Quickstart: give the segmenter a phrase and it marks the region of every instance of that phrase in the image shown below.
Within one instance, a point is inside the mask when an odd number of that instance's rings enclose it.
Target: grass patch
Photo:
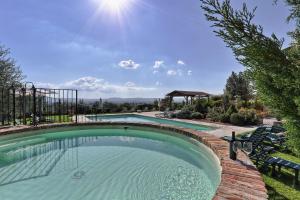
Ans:
[[[39,124],[56,123],[66,123],[74,121],[72,120],[72,116],[66,115],[60,115],[62,116],[56,115],[52,115],[54,116],[47,116],[42,119],[43,120],[37,123]],[[32,124],[32,119],[33,118],[29,117],[27,118],[26,119],[26,124],[28,125]],[[20,121],[19,119],[19,123],[21,124],[23,123],[22,118]]]
[[[294,174],[294,170],[285,168],[283,166],[281,169],[281,173],[277,173],[276,177],[272,177],[271,174],[271,167],[268,168],[270,169],[266,172],[261,172],[268,191],[269,199],[272,200],[300,200],[300,187],[299,185],[295,187],[293,186]],[[278,157],[300,164],[300,158],[295,156],[290,152],[285,152],[280,146],[276,145],[274,146],[277,151],[270,156],[277,157]],[[241,137],[247,135],[252,132],[251,130],[251,132],[247,132],[239,134],[237,137]],[[268,146],[272,145],[270,143],[266,143],[267,147]]]
[[[277,173],[276,177],[272,177],[270,174],[270,168],[268,172],[263,172],[263,178],[268,190],[269,198],[269,199],[278,200],[300,200],[300,186],[293,187],[294,174],[294,170],[289,169],[282,167],[281,169],[281,173]],[[290,154],[281,152],[277,152],[271,155],[274,157],[279,157],[296,163],[300,163],[300,158],[294,156]]]
[[[272,177],[268,175],[264,174],[263,175],[263,179],[266,185],[268,191],[269,199],[272,200],[300,200],[300,192],[299,187],[296,189],[292,187],[292,183],[293,177],[286,177],[283,175],[280,176],[282,177]]]
[[[51,121],[53,123],[57,123],[61,122],[64,123],[68,122],[72,122],[72,117],[68,115],[64,115],[60,116],[56,115],[55,116],[51,116],[47,117],[46,118],[47,121]]]
[[[253,131],[249,131],[241,133],[235,136],[238,138],[242,138],[240,137],[246,136],[251,133],[253,133]]]

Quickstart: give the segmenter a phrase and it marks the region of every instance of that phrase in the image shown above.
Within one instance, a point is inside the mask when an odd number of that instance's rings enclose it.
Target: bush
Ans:
[[[191,116],[192,112],[188,110],[184,110],[180,111],[179,113],[177,113],[176,117],[179,119],[191,119]]]
[[[205,99],[200,99],[196,101],[195,107],[195,111],[203,114],[207,114],[208,110],[208,101]]]
[[[199,112],[194,112],[191,114],[191,118],[194,119],[203,119],[204,117],[204,115]]]
[[[171,113],[170,116],[172,118],[176,118],[177,116],[177,114],[175,113]]]
[[[212,97],[211,95],[211,100],[214,101],[222,100],[223,99],[223,95],[213,95]]]
[[[212,106],[215,107],[219,107],[223,106],[223,101],[221,98],[220,100],[212,101]]]
[[[235,113],[231,114],[230,118],[230,122],[234,125],[243,126],[245,125],[245,119],[243,115],[239,113]]]
[[[221,114],[219,117],[219,120],[224,123],[229,123],[230,121],[230,114],[229,116],[226,112],[225,114]]]
[[[193,105],[184,105],[181,110],[184,111],[188,111],[192,112],[195,111],[195,106]]]
[[[230,106],[226,112],[226,115],[230,116],[229,117],[230,119],[231,114],[236,113],[238,113],[238,111],[235,106],[236,105],[230,105]]]
[[[174,110],[181,110],[183,107],[184,106],[180,103],[173,103],[173,106]]]
[[[240,109],[238,113],[235,113],[231,114],[230,118],[230,122],[235,125],[243,126],[246,125],[256,125],[260,123],[261,119],[256,115],[256,111],[252,109]]]
[[[265,108],[263,103],[259,100],[255,100],[253,104],[253,107],[255,110],[264,111],[264,107]]]
[[[213,121],[220,121],[220,117],[223,113],[224,115],[224,112],[222,108],[218,107],[212,107],[214,108],[209,108],[208,111],[207,118],[208,118]]]
[[[257,110],[251,109],[243,109],[239,110],[239,113],[243,115],[245,119],[245,124],[248,125],[256,125],[260,122],[260,118],[257,116],[256,111]]]

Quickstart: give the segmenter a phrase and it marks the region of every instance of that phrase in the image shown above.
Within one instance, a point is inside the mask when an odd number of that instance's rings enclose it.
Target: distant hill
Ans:
[[[136,104],[143,103],[152,103],[156,100],[158,100],[158,98],[119,98],[115,97],[115,98],[102,99],[103,102],[108,102],[117,104],[128,103],[138,103]],[[88,103],[92,103],[96,101],[99,101],[99,99],[84,99],[83,98],[84,102]]]

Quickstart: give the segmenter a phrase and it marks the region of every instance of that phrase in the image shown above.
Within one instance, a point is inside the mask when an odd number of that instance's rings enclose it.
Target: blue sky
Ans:
[[[82,97],[90,98],[125,97],[160,97],[172,90],[199,90],[217,94],[222,92],[227,78],[232,71],[243,71],[243,66],[236,62],[230,49],[226,48],[222,40],[215,36],[210,25],[205,19],[198,0],[58,0],[1,0],[0,13],[0,43],[11,49],[12,55],[21,67],[28,80],[45,87],[78,88]],[[285,33],[293,28],[292,24],[287,24],[285,20],[289,12],[281,0],[275,7],[272,0],[248,0],[247,4],[251,7],[258,6],[255,21],[263,26],[265,31],[268,35],[274,32],[277,36],[286,38],[285,46],[289,44],[289,40]],[[237,8],[241,6],[242,0],[232,0],[233,5]],[[112,1],[117,1],[116,5],[111,3]]]

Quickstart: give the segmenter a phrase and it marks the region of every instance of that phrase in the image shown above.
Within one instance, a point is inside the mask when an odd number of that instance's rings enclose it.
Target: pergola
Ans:
[[[165,96],[170,98],[170,103],[172,103],[174,97],[184,97],[186,101],[186,104],[192,104],[195,98],[201,99],[202,98],[208,98],[208,101],[211,95],[205,92],[199,91],[182,91],[176,90],[174,91],[169,93]]]

